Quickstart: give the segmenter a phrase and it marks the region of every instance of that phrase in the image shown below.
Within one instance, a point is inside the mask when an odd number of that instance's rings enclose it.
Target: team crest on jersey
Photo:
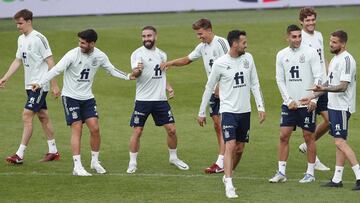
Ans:
[[[245,59],[243,63],[243,67],[246,69],[250,68],[249,67],[249,61]]]
[[[224,132],[224,136],[225,138],[229,138],[230,136],[230,134],[228,130],[225,130]]]
[[[73,111],[72,113],[72,117],[73,119],[77,119],[78,117],[78,115],[76,111]]]
[[[338,71],[339,69],[339,64],[337,63],[334,68],[334,71]]]
[[[92,66],[97,66],[97,62],[96,58],[94,58],[91,63]]]
[[[134,122],[135,124],[139,124],[139,117],[137,116],[134,117]]]
[[[299,63],[305,63],[305,56],[306,55],[302,54],[299,59]]]
[[[213,55],[216,59],[217,58],[217,54],[214,49],[213,54]]]
[[[27,48],[29,52],[30,50],[31,52],[32,47],[30,43]]]

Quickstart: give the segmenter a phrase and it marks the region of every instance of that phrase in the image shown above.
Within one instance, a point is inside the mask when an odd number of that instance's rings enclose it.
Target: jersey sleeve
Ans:
[[[126,73],[118,69],[116,69],[110,61],[108,57],[104,54],[103,55],[103,61],[101,66],[106,70],[106,72],[115,77],[126,80],[129,80],[129,75]]]
[[[196,47],[188,56],[188,57],[191,61],[195,61],[200,58],[202,57],[201,50],[203,45],[200,43],[200,44],[196,46]]]
[[[220,53],[220,56],[222,56],[226,54],[228,52],[230,48],[228,42],[222,38],[218,38],[217,40],[220,45],[220,51],[219,49]]]
[[[251,55],[251,57],[252,63],[250,79],[251,89],[252,93],[254,96],[258,111],[265,111],[265,108],[263,96],[261,90],[259,81],[255,64],[253,59]]]
[[[293,100],[290,97],[287,90],[285,80],[285,72],[282,62],[281,64],[281,59],[282,55],[279,53],[278,52],[276,59],[276,81],[280,92],[283,100],[288,106]]]
[[[202,97],[202,101],[200,107],[198,115],[200,117],[206,117],[206,107],[211,97],[211,96],[216,84],[217,84],[220,79],[220,68],[217,63],[214,63],[213,65],[213,69],[210,74],[206,85],[205,88],[205,90]]]
[[[19,37],[18,41],[16,55],[15,57],[19,59],[22,59],[22,55],[20,51],[20,39]]]
[[[349,56],[345,56],[340,65],[341,69],[340,77],[340,81],[352,82],[351,81],[352,75],[354,71],[351,67],[352,63],[351,65],[351,60]]]
[[[71,52],[68,52],[68,53],[64,55],[62,59],[52,68],[51,69],[51,70],[46,73],[44,77],[40,80],[39,84],[41,87],[48,83],[51,80],[55,77],[57,76],[66,69],[72,64]]]
[[[142,62],[142,59],[139,53],[140,52],[136,50],[136,51],[133,52],[131,56],[130,63],[131,61],[131,68],[134,69],[138,66],[138,63]]]
[[[47,39],[43,36],[38,34],[37,36],[38,38],[36,42],[37,43],[36,46],[38,47],[39,53],[42,57],[44,59],[45,59],[50,56],[52,56],[52,52]]]

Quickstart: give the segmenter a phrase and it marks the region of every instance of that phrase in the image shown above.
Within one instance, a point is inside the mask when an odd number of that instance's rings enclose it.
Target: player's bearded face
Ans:
[[[79,38],[79,46],[81,50],[82,53],[91,53],[93,51],[95,44],[94,42],[88,42],[84,39]]]
[[[148,49],[152,49],[154,47],[156,39],[156,33],[152,30],[143,30],[142,33],[142,39],[144,47],[146,47]]]
[[[334,36],[331,36],[330,39],[330,52],[334,54],[338,54],[342,49],[343,47],[344,49],[344,43],[341,43],[339,38]]]
[[[301,35],[301,31],[295,30],[297,31],[291,31],[288,35],[288,39],[287,39],[289,43],[289,46],[292,48],[299,48],[301,44],[302,37]]]
[[[247,41],[246,36],[242,35],[240,35],[239,42],[238,50],[237,51],[239,56],[245,54],[245,50],[247,47]]]

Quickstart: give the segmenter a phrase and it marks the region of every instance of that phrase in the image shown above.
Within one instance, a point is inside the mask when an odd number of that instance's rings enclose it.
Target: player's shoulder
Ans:
[[[142,46],[140,47],[139,47],[132,52],[132,57],[133,55],[142,54],[143,53],[145,48]]]
[[[320,31],[316,31],[315,29],[314,34],[316,37],[316,38],[321,39],[323,39],[323,36],[321,32]]]
[[[286,47],[278,51],[277,56],[277,58],[280,58],[286,55],[290,52],[290,48],[288,47]]]
[[[159,54],[162,55],[166,55],[166,53],[162,50],[160,48],[156,47],[155,51]]]
[[[216,65],[219,65],[227,63],[229,59],[229,55],[228,54],[224,54],[226,55],[221,56],[214,61],[215,66]]]

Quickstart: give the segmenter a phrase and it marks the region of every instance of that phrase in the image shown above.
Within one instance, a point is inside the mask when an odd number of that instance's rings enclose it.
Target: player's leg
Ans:
[[[220,102],[219,98],[216,98],[214,94],[211,97],[209,104],[209,110],[211,119],[212,117],[215,132],[217,137],[218,147],[218,156],[216,161],[210,166],[203,171],[206,173],[222,173],[224,169],[223,164],[225,149],[225,144],[222,136],[221,123],[221,117],[219,113],[220,103]]]
[[[175,120],[173,115],[171,111],[171,108],[167,101],[156,101],[158,102],[154,102],[154,107],[152,112],[151,113],[156,126],[164,126],[165,129],[167,134],[167,142],[169,153],[169,162],[174,165],[181,170],[187,170],[190,168],[189,167],[185,162],[178,158],[177,151],[177,138]]]
[[[230,113],[223,113],[222,115],[222,119],[221,123],[222,125],[223,137],[225,144],[224,165],[224,171],[225,175],[223,177],[223,182],[225,186],[225,191],[226,197],[231,198],[237,198],[238,196],[235,191],[235,189],[232,182],[232,174],[234,166],[233,167],[234,161],[234,157],[237,145],[237,130],[238,124],[236,121],[236,114]]]
[[[39,101],[38,98],[41,97],[40,92],[43,92],[39,90],[36,92],[32,92],[31,90],[27,90],[27,100],[23,110],[22,116],[23,126],[23,131],[20,145],[16,153],[13,155],[6,158],[6,161],[13,164],[22,164],[23,162],[24,154],[27,146],[32,135],[33,129],[33,119],[35,115],[40,109]]]
[[[245,148],[245,142],[237,142],[236,148],[234,153],[233,164],[233,170],[235,170],[241,159]]]
[[[307,146],[307,159],[308,161],[307,166],[307,170],[304,176],[299,182],[302,183],[307,183],[315,181],[314,173],[315,167],[316,148],[314,133],[308,130],[303,129],[303,135],[305,142]]]
[[[107,172],[106,171],[102,165],[100,164],[99,157],[100,148],[101,140],[99,125],[97,117],[92,117],[87,119],[86,118],[85,122],[89,130],[90,134],[91,157],[91,161],[90,168],[95,170],[95,171],[100,174],[104,174]]]
[[[47,138],[48,148],[48,153],[46,153],[44,158],[39,161],[44,162],[58,160],[60,159],[60,155],[57,149],[55,140],[54,135],[53,127],[50,119],[48,114],[48,110],[44,108],[37,113],[37,115],[39,120],[41,124],[43,131]]]

